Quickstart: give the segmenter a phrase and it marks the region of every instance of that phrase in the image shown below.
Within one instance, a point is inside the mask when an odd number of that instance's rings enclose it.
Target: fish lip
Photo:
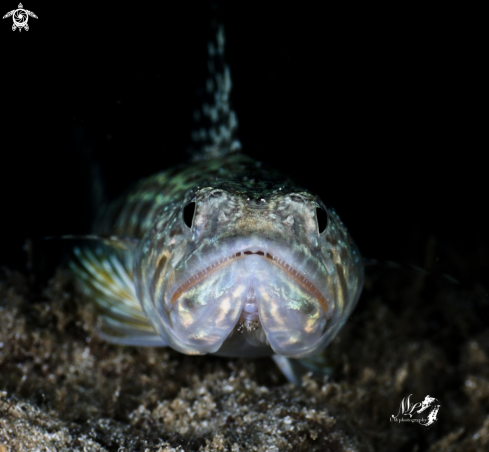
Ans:
[[[170,310],[176,300],[185,289],[185,285],[189,284],[189,287],[203,280],[208,276],[209,268],[215,265],[217,269],[223,265],[227,265],[236,258],[242,258],[249,254],[250,256],[259,255],[265,258],[271,258],[277,262],[285,262],[288,266],[306,279],[317,291],[326,303],[325,313],[328,319],[332,318],[335,310],[331,299],[327,297],[325,293],[318,288],[318,277],[311,279],[306,276],[303,271],[300,271],[294,266],[289,263],[292,259],[292,252],[284,253],[279,244],[263,243],[262,239],[260,244],[245,244],[241,241],[231,247],[226,247],[225,243],[221,248],[227,248],[229,252],[222,252],[216,253],[206,266],[201,266],[188,277],[184,279],[176,277],[169,291],[164,292],[170,294],[165,301],[168,311]],[[207,270],[203,277],[192,283],[193,278],[205,270]],[[186,265],[193,267],[193,262],[189,262],[192,258],[186,261]],[[207,252],[201,249],[198,253],[191,253],[194,255]],[[278,264],[282,267],[282,271],[289,271],[283,267],[283,265]],[[319,260],[318,266],[322,266],[323,262]],[[324,307],[324,304],[318,298],[318,302]],[[271,252],[272,247],[278,251]],[[176,273],[180,273],[181,270]],[[314,296],[314,293],[310,291]]]

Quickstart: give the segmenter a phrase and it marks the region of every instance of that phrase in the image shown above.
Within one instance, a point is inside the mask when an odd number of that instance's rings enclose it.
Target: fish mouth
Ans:
[[[237,260],[253,255],[257,255],[269,260],[296,281],[300,286],[314,297],[325,311],[328,319],[332,317],[333,313],[333,308],[331,304],[313,282],[304,275],[278,256],[274,255],[267,251],[249,249],[245,249],[221,258],[194,274],[182,283],[174,292],[170,300],[172,307],[175,302],[182,294],[198,284],[215,272]],[[240,320],[247,324],[255,322],[259,324],[258,305],[253,292],[253,296],[247,295],[247,300],[243,307]]]
[[[196,250],[170,274],[161,289],[162,299],[158,307],[161,330],[172,347],[186,354],[224,353],[228,356],[242,356],[244,346],[249,357],[257,353],[275,353],[292,357],[308,356],[319,349],[325,339],[327,325],[335,319],[336,306],[334,288],[330,274],[314,254],[298,253],[282,243],[265,243],[248,237],[245,243],[235,243],[229,248],[225,241],[218,245],[213,241],[211,248]],[[314,279],[308,278],[305,274],[312,275]],[[297,262],[298,266],[290,265]]]

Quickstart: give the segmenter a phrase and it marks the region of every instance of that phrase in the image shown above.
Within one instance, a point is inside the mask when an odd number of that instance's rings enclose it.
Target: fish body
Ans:
[[[357,248],[337,214],[326,206],[317,195],[298,185],[289,178],[241,153],[241,143],[236,139],[237,119],[228,102],[231,87],[229,69],[223,62],[224,34],[220,26],[214,43],[209,44],[209,77],[207,92],[211,98],[194,117],[205,124],[194,132],[193,137],[199,149],[192,162],[172,168],[140,181],[102,212],[92,231],[99,240],[75,248],[71,264],[83,286],[100,310],[99,335],[112,342],[131,345],[152,345],[169,346],[185,354],[213,354],[232,357],[256,357],[273,355],[289,380],[297,382],[297,376],[288,363],[288,358],[306,358],[319,354],[339,331],[357,302],[363,285],[363,261]]]

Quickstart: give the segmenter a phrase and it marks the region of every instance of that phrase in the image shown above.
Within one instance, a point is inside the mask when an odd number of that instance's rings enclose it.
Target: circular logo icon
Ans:
[[[28,16],[25,10],[24,10],[19,9],[14,12],[13,17],[14,24],[18,27],[24,27],[28,20]]]

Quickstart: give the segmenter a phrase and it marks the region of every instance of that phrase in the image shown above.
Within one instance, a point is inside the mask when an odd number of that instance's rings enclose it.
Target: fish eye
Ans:
[[[183,218],[184,222],[188,228],[192,228],[196,205],[196,201],[191,201],[184,207],[183,212]]]
[[[316,207],[316,220],[319,234],[322,234],[326,229],[328,225],[328,216],[326,212],[323,208],[319,207]]]

